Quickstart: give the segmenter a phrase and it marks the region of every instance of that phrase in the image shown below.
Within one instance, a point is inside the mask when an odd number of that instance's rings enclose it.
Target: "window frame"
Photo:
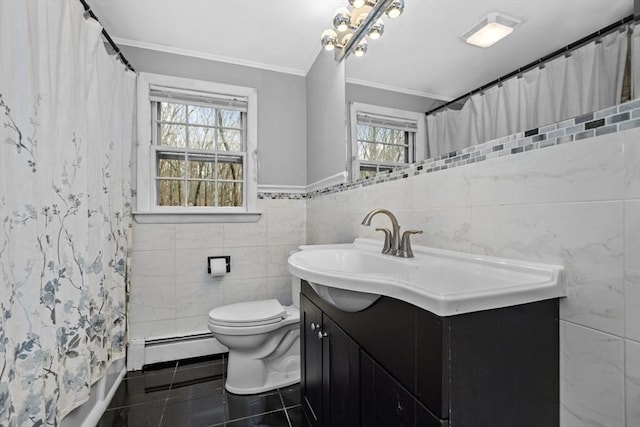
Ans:
[[[259,220],[257,206],[257,90],[253,88],[147,73],[139,73],[137,91],[137,113],[136,186],[136,203],[137,211],[133,213],[137,222],[251,222]],[[244,150],[243,179],[243,207],[175,206],[157,206],[156,152],[172,151],[166,147],[154,145],[154,134],[157,130],[152,109],[154,103],[150,98],[151,90],[160,87],[178,93],[188,91],[210,94],[212,98],[241,98],[247,101],[246,119],[244,119],[246,152]]]
[[[354,181],[367,178],[360,178],[360,162],[368,164],[376,164],[379,169],[377,162],[363,162],[358,159],[358,136],[357,131],[358,121],[357,119],[358,115],[366,115],[387,117],[391,119],[396,119],[400,121],[408,121],[415,122],[417,126],[414,137],[408,142],[413,145],[409,147],[409,162],[395,164],[398,166],[408,165],[419,160],[426,159],[426,120],[423,114],[415,112],[376,105],[355,102],[351,102],[349,106],[349,141],[348,148],[350,173],[350,180]]]

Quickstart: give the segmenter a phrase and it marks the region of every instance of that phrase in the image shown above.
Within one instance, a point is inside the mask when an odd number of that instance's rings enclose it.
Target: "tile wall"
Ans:
[[[356,237],[376,236],[375,226],[388,226],[386,217],[376,216],[370,228],[359,225],[365,214],[373,208],[387,208],[396,213],[403,229],[421,229],[425,234],[412,236],[415,243],[440,248],[565,265],[569,296],[561,303],[561,426],[566,427],[602,426],[613,427],[640,427],[640,127],[574,141],[524,152],[513,152],[477,163],[426,173],[405,173],[406,177],[372,185],[356,185],[349,189],[313,195],[307,202],[307,243],[350,242]]]
[[[305,199],[263,198],[258,201],[258,208],[263,214],[257,223],[193,224],[138,224],[134,222],[131,289],[129,311],[130,339],[181,336],[208,332],[207,321],[209,311],[218,306],[237,302],[269,298],[276,298],[284,304],[291,304],[290,281],[286,265],[289,252],[306,242],[306,226],[305,222],[306,204]],[[207,273],[207,256],[231,255],[231,272],[222,278],[212,278]]]

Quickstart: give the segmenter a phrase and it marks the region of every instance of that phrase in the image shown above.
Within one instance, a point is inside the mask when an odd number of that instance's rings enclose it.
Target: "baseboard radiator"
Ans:
[[[170,361],[203,356],[228,352],[228,348],[215,339],[210,332],[205,332],[186,336],[161,338],[133,339],[129,342],[127,354],[127,371],[141,370],[146,365]]]

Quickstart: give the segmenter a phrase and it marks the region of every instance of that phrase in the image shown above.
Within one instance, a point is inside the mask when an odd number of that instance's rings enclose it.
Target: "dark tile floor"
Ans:
[[[223,388],[226,372],[226,354],[213,357],[185,360],[155,366],[140,372],[128,372],[98,424],[99,427],[148,426],[185,427],[216,426],[239,427],[253,426],[296,427],[301,425],[300,389],[298,384],[257,395],[243,396],[229,393]]]

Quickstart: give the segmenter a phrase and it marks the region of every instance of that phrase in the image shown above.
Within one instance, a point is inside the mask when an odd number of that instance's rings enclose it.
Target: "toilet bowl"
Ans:
[[[293,305],[283,306],[275,299],[244,302],[218,307],[210,311],[208,323],[209,329],[217,340],[229,348],[227,375],[225,385],[226,390],[235,394],[255,394],[300,382],[299,304],[299,280],[292,279],[292,293]]]

